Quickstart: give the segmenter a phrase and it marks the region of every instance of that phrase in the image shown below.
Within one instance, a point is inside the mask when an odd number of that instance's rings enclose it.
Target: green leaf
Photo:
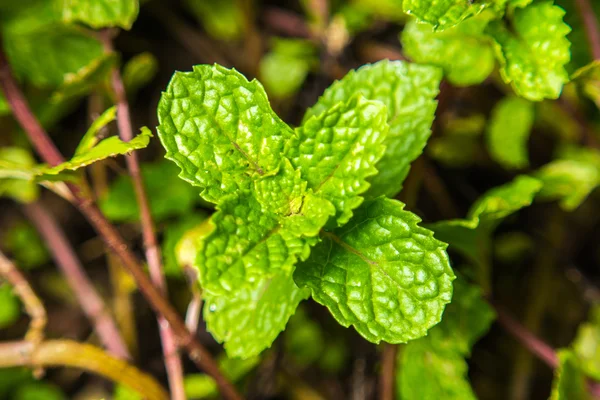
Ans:
[[[381,101],[388,108],[388,123],[390,127],[385,144],[386,152],[375,168],[380,172],[370,179],[371,187],[367,194],[372,197],[383,195],[394,197],[400,190],[410,168],[410,163],[420,155],[431,133],[431,128],[437,103],[434,99],[438,95],[442,71],[435,67],[396,61],[384,61],[364,66],[347,74],[343,79],[332,84],[314,106],[307,110],[303,121],[308,121],[312,116],[322,114],[327,110],[341,102],[345,102],[356,93],[360,93],[367,99]]]
[[[79,155],[84,153],[90,150],[99,143],[99,139],[97,136],[99,132],[111,122],[116,119],[116,115],[117,109],[115,105],[105,111],[93,121],[93,122],[75,150],[75,155]]]
[[[84,95],[92,90],[96,86],[103,82],[108,76],[113,67],[117,62],[118,57],[113,53],[105,54],[94,60],[74,73],[69,73],[65,74],[63,82],[52,95],[51,102],[59,102],[66,99]]]
[[[68,74],[75,74],[83,68],[103,56],[104,51],[101,43],[76,27],[62,24],[59,13],[53,1],[42,1],[26,7],[13,18],[8,20],[2,26],[3,41],[7,57],[16,75],[37,86],[46,87],[55,87],[63,84]]]
[[[124,155],[138,149],[145,148],[149,143],[152,133],[148,128],[142,126],[140,134],[128,142],[123,142],[116,136],[105,139],[101,141],[94,147],[86,151],[76,155],[70,160],[58,165],[54,167],[46,167],[41,169],[37,179],[44,180],[60,179],[61,173],[70,171],[74,171],[100,160],[119,155]]]
[[[596,380],[600,380],[600,308],[597,306],[591,310],[591,320],[581,325],[578,330],[576,338],[572,345],[573,351],[577,357],[580,367],[583,372]]]
[[[454,283],[453,302],[446,307],[442,321],[428,332],[428,336],[408,343],[403,349],[398,358],[396,386],[398,398],[409,400],[432,399],[463,400],[476,399],[468,379],[468,367],[465,357],[469,357],[473,344],[485,334],[494,318],[494,312],[484,300],[479,287],[467,284],[460,276]]]
[[[600,185],[600,154],[597,150],[585,148],[571,148],[560,154],[557,159],[542,167],[533,175],[543,182],[543,187],[539,195],[540,199],[549,200],[558,200],[561,207],[567,211],[571,211],[579,207],[592,191]]]
[[[182,170],[180,177],[192,184],[203,188],[202,196],[208,201],[218,203],[223,196],[241,189],[247,189],[251,181],[276,172],[280,166],[284,144],[294,133],[272,110],[262,85],[256,80],[250,82],[238,72],[220,66],[197,65],[192,72],[176,72],[158,104],[158,115],[160,123],[158,130],[159,137],[167,152],[166,157],[176,163]]]
[[[574,72],[571,79],[580,87],[583,93],[600,107],[600,60],[595,60]]]
[[[20,269],[25,270],[33,269],[41,266],[47,263],[50,258],[47,247],[39,235],[36,229],[30,224],[24,221],[18,221],[3,230],[1,238],[2,242],[2,249],[8,253],[13,258]]]
[[[494,11],[496,15],[502,15],[506,0],[497,0],[479,1],[475,2],[468,0],[441,0],[433,2],[430,0],[403,0],[403,7],[405,12],[416,17],[419,21],[427,23],[431,25],[437,30],[442,30],[450,28],[460,23],[464,20],[478,14],[486,8],[490,8]]]
[[[11,286],[7,284],[0,284],[0,329],[6,328],[14,324],[20,318],[21,312],[21,306],[19,301],[17,297],[13,294],[13,290]]]
[[[467,86],[481,83],[489,76],[495,65],[495,59],[492,41],[484,32],[488,23],[493,16],[488,13],[483,13],[467,20],[452,28],[441,31],[435,31],[431,25],[420,23],[412,19],[405,27],[401,35],[403,51],[409,58],[418,63],[435,65],[443,69],[448,81],[457,86]]]
[[[507,168],[521,169],[528,166],[528,153],[527,144],[529,136],[534,120],[534,112],[533,103],[517,97],[506,97],[497,104],[492,112],[490,123],[488,127],[487,143],[490,154],[494,160]]]
[[[187,398],[193,399],[215,398],[218,394],[218,387],[213,378],[205,374],[189,374],[184,377],[184,387]],[[220,371],[232,382],[236,382],[240,380],[257,366],[261,361],[260,357],[253,357],[245,359],[231,358],[220,356],[218,362]]]
[[[321,241],[312,251],[309,259],[298,265],[294,277],[297,285],[311,289],[313,299],[326,306],[341,325],[346,326],[353,325],[360,334],[370,341],[377,343],[382,340],[392,343],[406,342],[425,335],[428,329],[440,321],[444,306],[451,300],[453,275],[445,249],[446,245],[433,238],[433,233],[419,226],[420,219],[410,212],[403,210],[404,205],[398,201],[382,198],[378,198],[361,206],[347,225],[332,232],[322,232]]]
[[[155,56],[148,52],[144,52],[133,57],[123,66],[123,82],[128,95],[132,96],[140,89],[149,83],[156,75],[158,71],[158,61]]]
[[[318,323],[311,319],[304,308],[300,305],[290,320],[284,334],[285,354],[293,360],[294,364],[299,366],[300,368],[304,368],[318,361],[326,350],[324,334]]]
[[[284,218],[264,207],[250,193],[238,193],[224,198],[211,218],[212,230],[206,230],[205,237],[199,238],[201,243],[196,263],[200,273],[200,284],[207,293],[220,294],[224,297],[241,290],[244,285],[261,282],[275,274],[290,273],[297,259],[305,259],[310,252],[310,246],[317,239],[313,238],[334,212],[334,208],[330,203],[309,194],[305,197],[297,211]]]
[[[484,286],[489,284],[489,275],[491,251],[491,235],[499,223],[507,216],[525,207],[531,205],[536,195],[542,188],[542,182],[535,178],[524,175],[516,178],[510,183],[491,189],[479,198],[472,206],[466,219],[458,219],[443,221],[427,225],[427,228],[433,230],[436,238],[449,244],[449,249],[458,251],[472,262],[478,270],[480,282]]]
[[[229,40],[235,40],[240,38],[243,33],[244,19],[243,13],[239,3],[234,0],[185,0],[184,3],[196,17],[202,25],[205,30],[212,36],[218,39]]]
[[[60,388],[52,384],[44,382],[32,382],[21,386],[14,392],[12,399],[17,400],[66,400],[67,398],[60,389]]]
[[[161,222],[171,217],[187,215],[200,200],[198,189],[177,178],[178,169],[173,163],[165,160],[158,162],[141,164],[141,174],[149,201],[151,214],[156,221]],[[102,211],[110,220],[122,222],[127,221],[131,222],[139,220],[140,214],[132,181],[129,175],[120,175],[110,186],[107,195],[99,200],[99,204]],[[168,183],[168,190],[165,190],[165,183]]]
[[[168,224],[164,232],[164,236],[162,244],[162,252],[164,259],[164,268],[163,270],[166,276],[173,277],[181,277],[183,265],[178,260],[177,249],[180,242],[190,230],[194,229],[207,220],[207,215],[203,212],[187,213],[174,223]]]
[[[589,400],[592,398],[588,392],[586,379],[581,369],[577,358],[575,354],[568,350],[562,350],[558,352],[559,366],[556,370],[550,400]]]
[[[352,216],[352,211],[364,201],[361,195],[370,187],[366,179],[377,174],[375,166],[386,150],[384,145],[388,128],[386,121],[388,117],[386,108],[382,102],[367,100],[358,94],[345,103],[339,103],[322,113],[306,120],[301,127],[297,129],[294,137],[287,143],[285,153],[295,168],[299,170],[313,192],[332,202],[336,209],[337,226],[344,225]]]
[[[33,171],[35,161],[29,151],[16,147],[2,147],[0,150],[0,197],[5,196],[10,197],[20,202],[27,203],[34,201],[39,197],[39,188],[33,181]]]
[[[96,29],[111,27],[119,27],[129,30],[136,19],[139,11],[139,4],[138,0],[63,0],[59,2],[62,4],[62,20],[67,23],[79,22]]]
[[[289,39],[277,38],[273,43],[271,51],[262,57],[259,65],[261,80],[265,87],[268,93],[274,97],[283,99],[291,96],[297,93],[301,87],[313,66],[318,63],[317,49],[312,41],[297,39]]]
[[[538,1],[525,8],[515,10],[512,18],[510,27],[499,21],[492,22],[488,26],[487,32],[493,37],[496,43],[496,55],[501,65],[500,72],[504,81],[511,84],[516,93],[521,96],[533,101],[539,101],[546,98],[555,99],[559,97],[563,85],[570,80],[564,66],[570,61],[570,43],[566,37],[570,30],[569,26],[563,22],[564,10],[548,1]]]
[[[234,295],[220,296],[215,296],[205,293],[204,318],[207,324],[207,330],[220,342],[224,342],[225,349],[229,357],[249,358],[254,356],[270,346],[281,331],[283,331],[288,320],[294,313],[300,301],[307,298],[309,293],[306,289],[300,289],[295,285],[290,272],[281,271],[268,279],[257,280],[254,285],[237,291]]]

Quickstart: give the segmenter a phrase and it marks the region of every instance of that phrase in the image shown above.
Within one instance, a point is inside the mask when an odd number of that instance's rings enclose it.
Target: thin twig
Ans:
[[[139,206],[144,249],[152,282],[164,297],[168,296],[167,286],[163,272],[160,250],[156,239],[154,222],[151,214],[149,202],[144,185],[139,162],[136,152],[132,152],[126,159],[127,168],[132,179],[137,202]],[[174,335],[168,323],[162,315],[157,316],[161,340],[171,395],[172,400],[186,400],[183,382],[183,369]],[[117,108],[117,123],[121,140],[127,142],[134,138],[129,107],[122,78],[118,68],[113,68],[111,75],[111,85],[116,98]],[[106,51],[110,53],[114,51],[111,36],[105,31],[101,36]]]
[[[122,360],[109,355],[101,349],[89,344],[84,344],[69,340],[50,340],[36,344],[28,341],[6,342],[0,344],[0,368],[19,367],[17,366],[42,368],[53,367],[69,367],[81,369],[106,377],[113,381],[118,382],[138,392],[144,398],[150,400],[168,400],[168,395],[155,379]]]
[[[15,265],[0,251],[0,275],[12,286],[15,293],[19,298],[23,304],[27,313],[31,319],[29,328],[26,337],[27,340],[38,344],[44,337],[44,332],[47,321],[47,315],[43,304],[31,287],[26,279]]]
[[[596,17],[589,1],[590,0],[576,0],[575,2],[584,25],[588,39],[591,53],[594,60],[600,60],[600,29]]]
[[[73,202],[102,238],[109,249],[116,254],[135,280],[140,290],[156,313],[164,316],[177,336],[181,346],[186,349],[191,360],[215,380],[223,395],[228,399],[237,400],[242,398],[230,381],[221,373],[215,361],[211,355],[186,328],[185,324],[176,311],[153,285],[137,259],[128,248],[117,229],[106,219],[93,200],[86,192],[84,188],[70,182],[68,186],[73,194]],[[3,90],[7,101],[13,113],[19,113],[18,120],[41,157],[49,164],[56,165],[64,160],[59,152],[57,157],[52,150],[56,148],[31,111],[15,80],[11,70],[2,51],[0,51],[0,86]],[[28,128],[35,125],[43,135],[32,134]]]
[[[398,345],[386,343],[383,350],[382,359],[380,386],[379,387],[380,400],[394,400],[395,382],[396,361],[398,349]]]
[[[130,355],[114,320],[106,307],[102,298],[98,293],[76,255],[66,236],[56,221],[39,201],[25,205],[23,209],[29,220],[33,223],[43,239],[48,245],[54,259],[75,295],[82,309],[93,325],[102,343],[114,356],[124,359],[129,359]]]

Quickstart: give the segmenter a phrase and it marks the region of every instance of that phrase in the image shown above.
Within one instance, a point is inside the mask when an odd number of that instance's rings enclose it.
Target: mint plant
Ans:
[[[600,177],[600,7],[591,0],[378,0],[274,2],[187,0],[173,3],[131,0],[5,0],[0,7],[0,265],[0,397],[18,399],[111,398],[122,400],[283,398],[426,399],[592,399],[600,395],[600,347],[597,232]],[[80,368],[76,383],[46,368]]]

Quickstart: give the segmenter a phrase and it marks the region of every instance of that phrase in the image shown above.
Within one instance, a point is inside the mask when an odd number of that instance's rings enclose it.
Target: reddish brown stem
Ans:
[[[29,220],[33,223],[48,246],[54,259],[75,295],[84,312],[93,324],[101,342],[114,356],[124,359],[129,359],[130,355],[115,322],[85,271],[64,233],[56,221],[40,202],[24,205],[24,210]]]
[[[237,400],[242,398],[235,388],[220,371],[215,361],[210,354],[187,329],[184,322],[144,272],[142,266],[131,252],[118,231],[106,218],[101,212],[93,200],[87,195],[81,187],[69,182],[68,187],[73,194],[73,202],[102,238],[108,248],[116,254],[135,280],[140,290],[154,310],[166,319],[179,340],[181,346],[186,349],[191,360],[215,380],[223,395],[228,399]],[[18,120],[41,157],[49,164],[56,165],[62,161],[62,156],[54,154],[52,149],[57,150],[29,108],[16,82],[6,59],[0,50],[0,84],[13,113],[19,113]],[[41,130],[41,135],[35,134],[29,131],[30,126],[38,126]]]
[[[382,355],[382,369],[379,390],[380,396],[380,400],[395,400],[394,391],[396,359],[398,350],[398,345],[386,343]]]
[[[500,307],[496,305],[495,307],[497,315],[497,319],[500,324],[507,331],[533,354],[549,366],[554,369],[558,367],[558,358],[554,350],[548,345],[538,338],[507,313]]]
[[[589,43],[591,53],[594,60],[600,60],[600,29],[594,12],[589,0],[576,0],[575,2],[584,25]]]
[[[144,249],[152,282],[165,298],[169,295],[162,267],[160,250],[156,239],[154,222],[151,214],[149,202],[142,177],[137,153],[133,152],[126,157],[127,168],[132,179],[137,202],[139,206]],[[171,395],[173,400],[186,400],[183,382],[183,369],[174,335],[167,321],[160,314],[157,318]],[[127,142],[134,138],[129,107],[125,89],[119,68],[113,68],[111,76],[111,84],[116,98],[117,108],[117,122],[120,138]],[[111,37],[107,34],[102,34],[102,39],[107,52],[113,52]]]

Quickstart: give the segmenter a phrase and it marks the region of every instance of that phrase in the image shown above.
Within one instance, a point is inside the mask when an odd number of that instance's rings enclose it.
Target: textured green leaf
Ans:
[[[149,83],[156,75],[158,71],[158,61],[155,56],[148,52],[144,52],[133,57],[123,66],[123,82],[129,96],[133,95],[140,89]]]
[[[439,322],[445,305],[450,302],[454,277],[445,249],[446,245],[433,238],[432,232],[418,226],[419,218],[403,209],[404,205],[398,201],[382,198],[366,203],[356,211],[354,218],[345,226],[334,231],[321,233],[322,241],[312,250],[310,258],[297,266],[294,278],[298,286],[310,288],[314,299],[328,308],[339,323],[344,326],[353,325],[360,334],[372,342],[386,341],[392,343],[405,342],[425,335],[428,329]]]
[[[24,221],[18,221],[3,230],[1,237],[2,249],[9,254],[19,267],[20,269],[25,270],[33,269],[41,266],[47,263],[50,258],[46,245],[42,240],[37,231],[32,225]]]
[[[111,27],[119,27],[129,30],[136,19],[139,11],[139,4],[138,0],[58,0],[61,5],[62,17],[63,21],[67,23],[79,22],[96,29]]]
[[[274,41],[270,52],[260,59],[260,71],[261,81],[270,95],[279,98],[286,98],[296,94],[304,82],[308,74],[313,66],[318,63],[317,50],[313,42],[307,40],[295,39],[285,39],[279,38]]]
[[[345,103],[339,103],[322,113],[306,120],[300,128],[296,129],[296,135],[287,143],[285,153],[295,167],[299,170],[313,192],[332,202],[336,208],[337,225],[343,225],[351,218],[353,210],[363,202],[361,195],[370,187],[366,179],[376,174],[375,166],[386,150],[384,145],[387,133],[387,110],[382,102],[365,100],[360,94]]]
[[[65,171],[74,171],[78,169],[89,165],[97,161],[112,157],[119,155],[124,155],[138,149],[145,148],[149,143],[152,133],[148,128],[142,126],[140,134],[128,142],[124,142],[115,136],[102,140],[94,147],[86,151],[76,155],[70,160],[58,165],[54,167],[48,167],[41,169],[38,180],[53,179],[53,175],[58,175]]]
[[[563,85],[570,80],[564,66],[570,61],[570,43],[566,37],[570,30],[569,26],[563,22],[564,10],[549,1],[538,1],[525,8],[515,9],[510,27],[498,20],[489,24],[487,31],[494,39],[496,43],[496,55],[501,65],[500,73],[504,81],[511,84],[517,94],[530,100],[537,101],[547,98],[552,99],[559,98]]]
[[[207,232],[202,241],[196,261],[200,274],[201,285],[206,292],[224,295],[233,291],[240,291],[244,285],[261,281],[275,274],[290,273],[297,259],[305,259],[310,252],[310,245],[317,239],[313,238],[334,212],[334,207],[328,202],[310,195],[306,195],[298,211],[284,218],[265,208],[249,193],[238,193],[224,198],[210,221],[214,229]],[[311,222],[315,218],[317,222]]]
[[[75,74],[83,68],[101,57],[104,53],[101,43],[92,37],[87,35],[76,27],[62,24],[59,13],[53,1],[43,1],[30,4],[2,25],[2,32],[5,51],[12,67],[18,76],[38,86],[53,87],[63,84],[67,74]]]
[[[393,197],[399,192],[410,168],[410,163],[420,155],[431,133],[431,127],[437,102],[433,99],[438,95],[442,71],[435,67],[408,63],[400,61],[389,61],[385,60],[371,65],[367,65],[349,73],[341,80],[336,82],[327,89],[315,105],[306,112],[304,122],[315,115],[320,115],[338,103],[345,102],[355,93],[359,93],[369,100],[378,100],[385,104],[388,110],[388,123],[390,127],[385,144],[387,151],[375,167],[380,173],[369,179],[371,186],[368,195],[374,197],[381,195]]]
[[[21,306],[19,301],[17,297],[13,294],[13,290],[11,286],[7,284],[0,284],[0,329],[6,328],[14,324],[19,318],[21,314]]]
[[[141,164],[141,171],[142,177],[149,200],[151,213],[155,220],[160,222],[175,216],[183,216],[190,212],[195,204],[201,201],[198,189],[177,178],[178,168],[171,162],[165,160],[160,162]],[[106,216],[113,221],[139,221],[139,209],[130,175],[120,175],[111,185],[107,194],[99,202],[100,207]],[[165,183],[168,183],[168,190],[165,190]]]
[[[581,325],[578,330],[576,338],[572,344],[573,350],[579,361],[580,368],[588,375],[596,380],[600,380],[600,308],[596,307],[591,310],[591,320]]]
[[[33,181],[33,172],[35,161],[29,151],[21,148],[13,147],[2,147],[0,150],[0,196],[7,196],[21,202],[28,203],[36,200],[39,195],[39,188]]]
[[[581,369],[577,358],[575,354],[568,350],[562,350],[558,352],[559,366],[556,370],[550,400],[590,400],[592,398],[588,392],[586,379]]]
[[[207,324],[207,330],[220,342],[224,342],[225,349],[229,357],[235,357],[246,358],[254,356],[269,347],[283,329],[301,301],[308,297],[309,292],[305,289],[300,289],[295,285],[290,272],[280,271],[268,279],[257,281],[253,286],[239,290],[232,296],[213,296],[209,294],[205,294],[204,318]]]
[[[528,166],[528,153],[527,144],[529,136],[534,120],[534,111],[533,104],[526,100],[516,97],[507,97],[500,101],[494,108],[488,128],[487,144],[490,154],[494,160],[507,168],[513,168],[520,169]]]
[[[478,14],[484,9],[489,8],[497,15],[502,15],[506,0],[487,0],[482,1],[458,0],[440,0],[436,1],[426,0],[403,0],[403,7],[405,12],[416,17],[420,22],[426,22],[431,25],[437,30],[443,30],[454,26],[460,23],[464,20]]]
[[[176,72],[162,96],[158,108],[159,121],[158,134],[167,152],[166,157],[174,161],[182,170],[180,177],[197,186],[204,188],[202,195],[207,201],[216,202],[225,195],[249,186],[252,179],[274,173],[280,166],[284,144],[293,135],[293,131],[271,110],[266,94],[261,84],[255,80],[250,82],[237,71],[218,66],[199,65],[194,67],[193,72]]]
[[[577,208],[588,196],[592,191],[600,185],[600,154],[597,150],[584,148],[571,148],[559,155],[557,159],[544,166],[537,171],[534,176],[543,182],[543,188],[538,196],[542,199],[549,200],[558,200],[561,207],[567,211],[571,211]]]
[[[99,142],[98,133],[111,122],[115,120],[117,110],[115,105],[105,111],[93,121],[93,122],[75,150],[75,156],[86,152],[92,149]]]
[[[399,354],[396,384],[398,398],[409,400],[434,399],[459,400],[477,399],[468,380],[468,367],[465,357],[469,357],[472,345],[486,333],[494,317],[494,312],[483,299],[479,288],[466,283],[459,277],[454,284],[453,302],[446,307],[442,321],[428,332],[428,336],[408,343]]]
[[[206,31],[212,36],[218,39],[227,40],[235,40],[240,38],[243,33],[244,19],[243,12],[238,2],[234,0],[185,0],[185,4],[196,17]]]
[[[478,84],[484,81],[493,70],[495,63],[495,57],[492,42],[484,31],[492,15],[486,12],[464,21],[455,27],[441,31],[435,31],[431,25],[419,23],[415,20],[410,21],[405,27],[401,35],[403,51],[409,58],[418,63],[435,65],[443,69],[446,77],[453,85],[464,86]]]
[[[84,95],[89,92],[95,87],[100,84],[108,77],[109,73],[116,64],[118,57],[113,53],[105,54],[94,60],[74,73],[67,73],[64,77],[64,81],[56,90],[52,95],[51,102],[59,102],[66,99]]]

